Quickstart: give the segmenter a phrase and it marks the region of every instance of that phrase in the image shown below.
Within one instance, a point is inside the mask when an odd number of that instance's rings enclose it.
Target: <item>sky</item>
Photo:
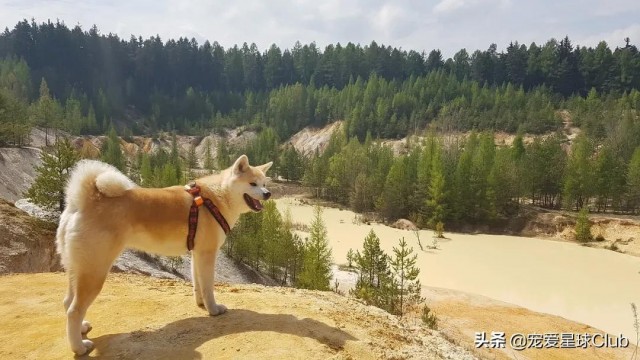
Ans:
[[[255,43],[264,51],[273,43],[282,48],[292,48],[297,40],[303,44],[314,42],[322,48],[329,44],[354,42],[365,46],[374,40],[378,43],[408,50],[425,51],[440,49],[445,57],[452,57],[459,49],[466,48],[470,53],[477,49],[486,50],[491,43],[496,43],[500,52],[512,42],[543,44],[551,38],[561,39],[568,35],[574,45],[595,46],[603,39],[613,48],[624,45],[624,38],[629,37],[632,43],[640,47],[640,0],[541,0],[531,1],[509,0],[342,0],[140,0],[0,0],[0,27],[12,29],[18,21],[35,19],[37,23],[60,20],[70,27],[78,24],[87,31],[95,24],[102,34],[114,33],[126,39],[133,35],[145,38],[158,35],[164,40],[182,37],[195,38],[201,45],[205,40],[216,41],[225,47]]]

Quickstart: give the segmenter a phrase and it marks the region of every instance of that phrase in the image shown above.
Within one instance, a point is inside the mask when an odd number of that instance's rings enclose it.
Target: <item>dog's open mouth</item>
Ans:
[[[247,194],[245,193],[243,196],[244,199],[249,208],[256,212],[262,211],[263,207],[263,206],[260,201],[256,200]]]

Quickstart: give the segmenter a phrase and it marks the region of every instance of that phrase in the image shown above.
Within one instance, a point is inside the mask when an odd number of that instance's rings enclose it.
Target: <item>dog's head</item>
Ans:
[[[242,212],[247,212],[251,211],[258,212],[263,209],[262,200],[267,200],[271,197],[271,193],[266,187],[266,183],[268,179],[265,175],[268,169],[272,166],[272,162],[267,163],[259,166],[251,166],[246,155],[241,155],[234,163],[231,168],[229,187],[230,193],[234,196],[242,197],[242,200],[246,206]]]

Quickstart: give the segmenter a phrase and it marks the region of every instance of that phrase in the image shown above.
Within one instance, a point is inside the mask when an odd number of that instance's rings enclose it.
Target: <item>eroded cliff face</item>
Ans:
[[[30,216],[25,212],[4,200],[0,200],[0,274],[13,273],[27,273],[57,271],[62,270],[55,248],[55,232],[56,224],[48,223]]]
[[[36,148],[0,148],[0,199],[4,199],[13,203],[17,200],[24,197],[22,192],[26,191],[33,182],[36,176],[35,169],[41,162],[40,157],[40,150]]]

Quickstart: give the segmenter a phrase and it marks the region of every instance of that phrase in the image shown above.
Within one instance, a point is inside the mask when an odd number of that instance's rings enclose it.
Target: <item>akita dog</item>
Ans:
[[[197,306],[204,306],[210,315],[219,315],[227,310],[224,305],[216,303],[213,290],[215,265],[217,254],[226,237],[226,233],[237,221],[242,213],[262,210],[261,200],[267,200],[272,194],[264,187],[267,180],[265,174],[273,162],[258,166],[250,166],[247,156],[241,155],[231,167],[218,174],[202,177],[189,187],[177,186],[162,188],[140,188],[113,166],[97,161],[83,160],[72,170],[66,189],[66,207],[61,216],[57,234],[57,249],[69,278],[69,287],[63,302],[67,317],[66,332],[72,350],[79,356],[93,349],[93,343],[82,336],[90,330],[91,326],[84,318],[88,308],[100,292],[113,262],[126,247],[134,248],[163,255],[181,255],[187,252],[187,242],[194,244],[192,252],[192,274],[194,295]],[[203,200],[209,211],[202,206]]]

